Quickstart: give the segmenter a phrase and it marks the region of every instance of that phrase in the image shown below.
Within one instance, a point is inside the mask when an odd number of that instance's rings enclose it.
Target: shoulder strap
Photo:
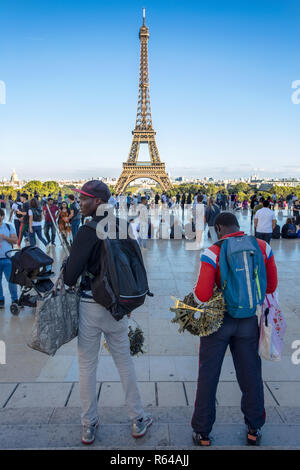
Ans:
[[[217,246],[221,248],[222,245],[225,240],[226,239],[221,239],[223,240],[220,240],[214,243],[213,245]]]
[[[6,223],[7,228],[9,231],[10,233],[10,224],[8,223]]]

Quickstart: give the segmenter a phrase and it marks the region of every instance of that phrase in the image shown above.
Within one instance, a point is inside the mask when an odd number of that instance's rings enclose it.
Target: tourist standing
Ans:
[[[208,205],[205,209],[205,223],[207,223],[209,228],[209,233],[213,242],[217,242],[217,237],[214,226],[214,222],[216,217],[220,212],[218,205],[214,203],[214,198],[210,196],[208,203]]]
[[[28,194],[26,193],[22,193],[20,197],[22,203],[22,207],[21,209],[17,211],[17,214],[21,216],[20,220],[21,224],[20,226],[19,233],[18,245],[20,248],[22,240],[22,239],[24,235],[26,239],[28,238],[29,226],[29,213],[28,215],[29,209]]]
[[[8,283],[11,298],[11,302],[13,303],[18,301],[17,286],[16,284],[9,282],[11,274],[12,265],[10,259],[6,257],[6,253],[13,248],[13,245],[17,243],[18,240],[15,229],[12,224],[4,223],[5,212],[1,207],[0,212],[0,308],[4,308],[5,302],[3,290],[2,285],[2,281],[3,273]]]
[[[300,224],[300,203],[297,197],[295,197],[293,201],[293,215],[295,222],[295,224],[299,226]]]
[[[69,220],[70,214],[70,210],[68,206],[67,202],[63,201],[61,205],[61,207],[58,213],[58,219],[57,217],[58,225],[59,229],[61,233],[67,244],[69,245],[72,232]]]
[[[227,196],[224,191],[222,191],[221,198],[221,205],[222,211],[224,211],[227,209],[227,205],[228,199],[227,201]]]

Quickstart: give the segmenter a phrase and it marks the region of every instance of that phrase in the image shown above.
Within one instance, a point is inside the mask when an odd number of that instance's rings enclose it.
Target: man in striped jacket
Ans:
[[[224,356],[229,345],[232,355],[238,381],[242,394],[241,408],[244,415],[245,422],[248,427],[247,436],[249,444],[258,444],[261,434],[260,429],[265,421],[264,396],[261,369],[261,360],[258,354],[258,347],[259,335],[258,320],[256,315],[248,318],[233,318],[225,311],[223,322],[218,331],[206,337],[201,337],[199,353],[199,367],[198,384],[193,417],[192,418],[193,438],[195,445],[210,445],[209,433],[211,432],[215,419],[216,412],[215,408],[216,392]],[[198,281],[194,289],[195,300],[202,303],[207,301],[212,297],[215,284],[221,288],[221,279],[219,261],[221,247],[215,244],[203,251],[201,258],[201,266]],[[237,219],[233,213],[223,212],[215,218],[215,229],[219,240],[231,237],[238,237],[244,235],[239,226]],[[264,259],[267,277],[267,293],[275,292],[277,285],[277,270],[272,250],[269,244],[262,240],[256,239]]]

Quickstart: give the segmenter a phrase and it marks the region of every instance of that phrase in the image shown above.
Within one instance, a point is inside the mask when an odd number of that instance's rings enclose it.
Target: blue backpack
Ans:
[[[216,243],[221,249],[219,258],[219,262],[221,278],[221,286],[226,307],[226,311],[234,318],[246,318],[256,315],[257,304],[262,305],[266,294],[267,281],[266,270],[263,256],[255,236],[244,235],[239,237],[230,237]]]

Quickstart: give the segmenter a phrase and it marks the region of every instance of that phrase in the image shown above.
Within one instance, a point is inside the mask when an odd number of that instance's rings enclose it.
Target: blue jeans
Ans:
[[[269,244],[270,244],[272,237],[272,232],[270,233],[256,232],[256,238],[261,239],[265,241]]]
[[[33,232],[32,234],[29,230],[29,237],[31,247],[36,245],[36,234],[41,241],[44,245],[45,246],[47,246],[47,241],[43,238],[42,233],[42,227],[40,226],[33,226],[32,228]]]
[[[10,276],[11,274],[12,264],[10,260],[5,258],[0,258],[0,300],[3,301],[4,299],[2,284],[2,276],[3,272],[4,274],[9,286],[10,295],[11,295],[12,302],[18,300],[17,285],[9,282]]]
[[[80,223],[80,219],[76,219],[78,220],[71,220],[70,226],[71,224],[72,236],[74,242],[74,239],[78,231]]]

